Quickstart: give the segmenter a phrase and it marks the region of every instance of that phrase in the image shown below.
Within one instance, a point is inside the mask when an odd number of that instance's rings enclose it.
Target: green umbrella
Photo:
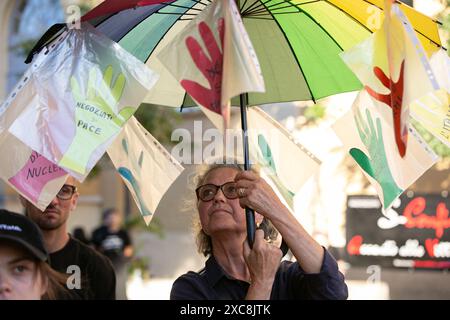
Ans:
[[[257,105],[293,101],[315,100],[339,93],[360,90],[363,86],[340,58],[339,53],[357,44],[366,38],[382,24],[384,1],[348,0],[321,1],[305,0],[288,1],[282,0],[240,0],[239,5],[243,21],[260,62],[266,86],[266,93],[248,93],[248,105]],[[161,80],[144,102],[161,105],[178,106],[194,106],[195,104],[179,85],[167,73],[157,60],[156,53],[171,39],[197,14],[203,10],[209,1],[178,0],[168,4],[158,4],[123,11],[97,23],[96,27],[119,43],[127,50],[161,74]],[[402,4],[402,8],[414,27],[426,50],[430,53],[441,46],[436,22],[407,6]],[[240,105],[237,99],[232,105]],[[141,17],[138,24],[136,16]]]
[[[383,17],[384,0],[237,0],[243,21],[260,62],[266,86],[266,93],[250,93],[247,101],[249,105],[257,105],[281,102],[315,100],[339,93],[358,90],[363,87],[359,81],[339,57],[339,53],[359,43],[380,27]],[[181,86],[169,75],[156,58],[157,53],[191,20],[209,4],[211,0],[165,0],[137,1],[123,0],[117,8],[118,1],[106,1],[86,15],[83,19],[88,21],[105,34],[161,75],[160,82],[143,102],[177,107],[182,106],[194,106],[195,104],[185,93]],[[438,22],[418,12],[406,5],[396,1],[409,19],[420,41],[429,55],[441,47],[438,31]],[[51,38],[63,25],[51,28],[31,53],[30,56]],[[237,99],[233,105],[240,104]]]

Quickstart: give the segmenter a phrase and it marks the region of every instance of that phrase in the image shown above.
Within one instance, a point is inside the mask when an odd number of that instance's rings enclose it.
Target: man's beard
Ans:
[[[55,217],[56,215],[56,218],[49,219],[46,212],[40,212],[38,213],[39,215],[36,221],[35,221],[38,226],[43,230],[44,230],[48,231],[57,229],[61,227],[65,222],[62,217],[61,214],[60,210],[58,210],[54,207],[50,205],[45,210],[52,209],[58,212],[56,213],[49,213],[51,214]]]

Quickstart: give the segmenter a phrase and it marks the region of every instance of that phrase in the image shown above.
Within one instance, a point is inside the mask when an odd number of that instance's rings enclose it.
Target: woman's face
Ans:
[[[245,233],[246,232],[245,211],[239,204],[239,198],[233,199],[229,199],[225,197],[221,189],[219,189],[213,199],[210,201],[205,202],[201,200],[198,200],[198,209],[202,227],[205,233],[211,236],[220,232],[230,232]],[[237,169],[224,167],[215,169],[208,173],[202,184],[203,185],[207,184],[222,185],[228,182],[234,182],[234,178],[239,172]]]
[[[0,300],[40,300],[42,296],[46,291],[46,286],[37,268],[37,263],[31,259],[28,253],[21,247],[15,244],[7,242],[0,242]]]

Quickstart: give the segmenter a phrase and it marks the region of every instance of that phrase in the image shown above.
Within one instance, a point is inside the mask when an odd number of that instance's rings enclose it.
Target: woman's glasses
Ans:
[[[238,198],[238,196],[235,182],[228,182],[222,185],[206,184],[201,186],[196,189],[197,200],[198,198],[204,202],[212,201],[220,188],[225,197],[229,199],[234,199]]]

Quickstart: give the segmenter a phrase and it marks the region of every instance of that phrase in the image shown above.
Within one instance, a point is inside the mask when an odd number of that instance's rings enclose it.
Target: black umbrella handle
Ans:
[[[246,112],[248,97],[246,93],[240,95],[240,100],[241,122],[243,132],[244,166],[244,170],[250,170],[249,151],[248,137],[247,126],[247,116]],[[255,218],[255,214],[253,209],[246,207],[245,210],[246,214],[247,236],[248,241],[250,248],[253,248],[254,241],[256,228]]]
[[[255,218],[255,214],[253,209],[246,207],[245,209],[246,215],[247,235],[247,237],[250,248],[253,248],[253,244],[254,242],[256,229]]]

